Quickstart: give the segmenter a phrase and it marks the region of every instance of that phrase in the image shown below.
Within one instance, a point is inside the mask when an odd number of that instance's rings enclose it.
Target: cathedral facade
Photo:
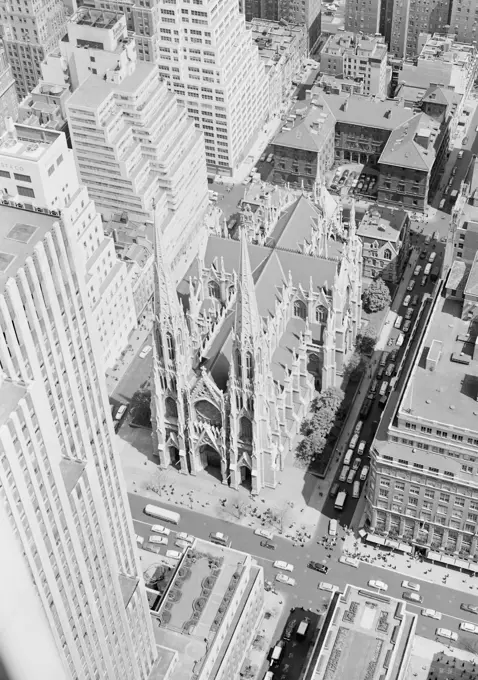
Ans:
[[[156,235],[156,273],[152,392],[153,447],[162,467],[175,465],[185,474],[195,474],[205,468],[214,468],[223,483],[235,488],[244,483],[255,495],[265,487],[275,487],[287,456],[292,454],[293,443],[315,392],[341,383],[343,369],[353,349],[361,318],[361,296],[362,248],[355,230],[354,209],[347,230],[342,223],[340,208],[322,186],[309,197],[277,187],[258,186],[245,196],[238,236],[232,239],[218,222],[216,234],[210,234],[187,275],[176,289],[162,251],[161,235]]]

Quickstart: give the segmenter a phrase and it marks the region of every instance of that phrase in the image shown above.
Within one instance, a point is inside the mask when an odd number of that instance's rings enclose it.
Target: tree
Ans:
[[[231,515],[239,520],[246,516],[249,510],[249,505],[246,499],[241,497],[240,493],[236,493],[234,498],[229,499],[229,501],[223,506],[225,511]]]
[[[378,332],[377,328],[373,325],[369,323],[369,324],[357,334],[356,341],[356,349],[359,354],[367,356],[372,356],[378,337]]]
[[[344,395],[343,391],[339,388],[335,387],[330,387],[321,392],[319,396],[312,401],[312,410],[316,412],[325,408],[329,409],[335,413],[338,409],[343,401]]]
[[[141,388],[135,392],[131,398],[130,407],[134,423],[146,427],[151,427],[151,390],[147,388]]]
[[[323,452],[327,439],[318,432],[312,432],[307,436],[305,436],[297,446],[295,458],[300,467],[306,467]]]
[[[368,364],[367,358],[355,351],[349,360],[344,369],[344,379],[347,383],[350,380],[356,382],[358,382],[367,368]]]
[[[369,313],[377,312],[382,310],[391,303],[390,291],[385,283],[382,279],[378,278],[371,283],[362,293],[362,299],[364,310]]]
[[[157,467],[152,474],[150,479],[146,482],[145,486],[146,490],[152,491],[161,497],[162,478],[165,471],[159,467]]]

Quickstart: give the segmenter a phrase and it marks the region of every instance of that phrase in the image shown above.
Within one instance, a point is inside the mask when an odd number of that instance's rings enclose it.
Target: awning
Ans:
[[[462,559],[455,559],[455,566],[456,566],[462,569],[469,569],[470,567],[469,563],[466,561]]]
[[[433,551],[429,551],[427,555],[427,559],[439,561],[441,561],[442,556],[440,553]]]
[[[455,558],[451,557],[447,555],[443,555],[442,557],[441,555],[441,561],[446,564],[453,565],[455,565]]]
[[[397,541],[390,539],[386,539],[385,544],[386,547],[398,548],[399,544]]]
[[[468,563],[468,567],[467,568],[471,571],[478,573],[478,564],[470,563]]]
[[[385,538],[378,536],[368,534],[367,539],[368,542],[374,543],[378,545],[384,545],[385,543]]]
[[[411,554],[413,550],[413,548],[412,547],[408,545],[403,543],[399,543],[398,549],[403,552],[407,554]]]

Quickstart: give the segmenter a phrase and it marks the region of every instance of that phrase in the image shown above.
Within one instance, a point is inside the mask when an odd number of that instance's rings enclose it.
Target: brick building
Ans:
[[[400,280],[403,270],[406,265],[410,240],[410,219],[406,211],[374,206],[365,213],[359,226],[357,232],[362,241],[363,247],[363,277],[375,278],[379,276],[384,280],[396,283]]]

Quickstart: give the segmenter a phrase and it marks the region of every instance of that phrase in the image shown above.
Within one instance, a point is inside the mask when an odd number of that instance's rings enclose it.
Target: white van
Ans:
[[[344,465],[348,466],[349,465],[350,465],[353,455],[353,450],[349,448],[344,459]]]
[[[337,534],[337,520],[335,519],[330,519],[329,524],[328,532],[330,536],[336,536]]]
[[[397,338],[396,343],[397,346],[399,347],[403,344],[404,340],[405,337],[403,333],[400,333]]]
[[[360,497],[360,483],[359,481],[355,481],[353,485],[353,489],[352,494],[353,498],[357,498],[356,499]]]
[[[433,263],[436,258],[436,252],[434,251],[430,253],[429,259],[429,263]]]
[[[442,198],[439,204],[439,208],[441,211],[445,205],[446,201],[447,200],[443,198],[443,200]]]
[[[339,478],[340,483],[341,482],[344,482],[346,479],[349,472],[349,466],[344,465],[342,468]]]
[[[401,316],[397,316],[396,321],[395,319],[394,326],[395,328],[400,329],[401,326],[403,321],[403,317]]]
[[[430,274],[431,270],[431,263],[427,263],[424,270],[424,275],[427,276]]]
[[[163,545],[167,545],[169,540],[165,537],[156,535],[152,535],[148,538],[150,543],[155,543]]]

